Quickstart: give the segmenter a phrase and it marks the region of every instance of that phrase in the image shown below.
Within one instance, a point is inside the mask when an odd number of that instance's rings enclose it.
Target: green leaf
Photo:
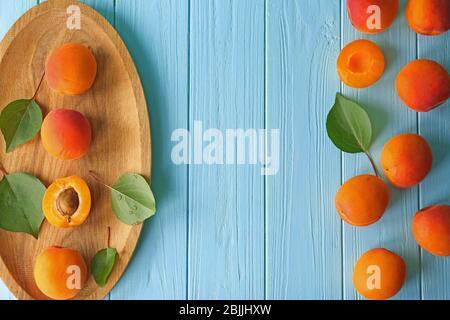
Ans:
[[[118,253],[115,248],[105,248],[107,249],[100,250],[94,257],[91,263],[91,272],[97,284],[101,287],[105,286],[112,271],[115,265],[117,259]]]
[[[126,224],[133,225],[141,223],[155,214],[156,208],[155,199],[148,183],[141,175],[135,174],[125,174],[119,179],[111,189],[112,197],[112,208],[117,217]]]
[[[3,109],[0,115],[0,128],[4,137],[6,145],[6,152],[8,153],[12,151],[18,146],[32,140],[40,130],[42,123],[42,112],[35,100],[22,99],[10,103]]]
[[[328,135],[335,145],[344,152],[351,153],[355,153],[368,152],[371,143],[372,135],[372,127],[370,119],[367,113],[360,105],[338,93],[336,96],[336,100],[334,105],[328,115],[326,124]]]
[[[13,232],[23,232],[34,236],[37,240],[40,227],[44,218],[42,211],[42,202],[46,189],[39,179],[27,173],[16,173],[9,175],[5,175],[3,179],[0,183],[0,228]]]

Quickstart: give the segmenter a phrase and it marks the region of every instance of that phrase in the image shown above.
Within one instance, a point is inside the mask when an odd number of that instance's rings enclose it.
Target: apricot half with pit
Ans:
[[[337,69],[340,79],[347,85],[353,88],[366,88],[378,81],[383,75],[385,68],[385,60],[383,52],[378,45],[371,41],[367,40],[357,40],[350,43],[342,49],[337,61]]]
[[[77,176],[73,176],[65,178],[59,179],[50,185],[44,196],[42,206],[44,214],[48,222],[56,227],[65,228],[78,226],[84,223],[90,214],[91,204],[91,196],[89,188],[86,182],[81,178]]]
[[[44,119],[41,130],[41,136],[42,144],[49,154],[61,160],[74,160],[80,158],[86,153],[90,146],[92,138],[92,132],[90,123],[84,115],[77,111],[66,109],[57,109],[50,112]]]
[[[372,224],[379,220],[382,217],[388,206],[390,198],[390,194],[389,189],[384,181],[375,176],[369,175],[361,175],[348,180],[337,192],[335,199],[336,210],[344,221],[354,226],[367,226]]]
[[[79,95],[85,92],[91,88],[95,80],[97,72],[97,63],[95,57],[90,49],[81,44],[75,43],[69,43],[55,49],[48,57],[45,69],[45,73],[48,85],[54,90],[65,95]]]
[[[412,228],[413,234],[416,241],[422,248],[436,256],[450,256],[450,206],[446,205],[437,205],[429,207],[418,212],[413,219]]]
[[[55,300],[66,300],[74,298],[80,292],[84,286],[88,275],[88,268],[83,258],[79,252],[73,249],[57,247],[50,247],[39,254],[35,262],[34,271],[34,278],[37,286],[44,295]]]
[[[410,133],[408,134],[401,134],[394,137],[387,142],[384,147],[381,154],[381,162],[382,168],[386,177],[395,187],[402,188],[409,188],[418,184],[426,178],[432,168],[433,158],[432,151],[427,141],[419,135]]]
[[[404,283],[406,276],[406,266],[404,260],[397,254],[388,250],[381,248],[370,250],[361,256],[358,260],[354,268],[353,277],[353,283],[356,290],[363,296],[368,299],[375,300],[382,300],[390,298],[397,294],[401,289]]]

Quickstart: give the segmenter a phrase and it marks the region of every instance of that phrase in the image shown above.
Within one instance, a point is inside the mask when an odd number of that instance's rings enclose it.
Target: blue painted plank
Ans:
[[[268,0],[267,8],[267,127],[281,129],[280,174],[267,178],[266,204],[267,212],[267,299],[340,299],[342,291],[341,230],[340,220],[335,212],[333,198],[341,180],[340,163],[340,153],[328,139],[326,131],[326,116],[340,87],[335,70],[335,58],[339,51],[339,1]]]
[[[430,143],[433,151],[434,161],[434,166],[430,175],[424,182],[420,190],[420,202],[421,208],[437,204],[445,204],[450,205],[450,195],[448,187],[448,182],[450,179],[450,108],[450,101],[447,101],[443,106],[428,113],[419,115],[419,126],[420,132]],[[424,299],[442,299],[446,300],[450,299],[450,283],[449,279],[450,269],[450,258],[436,257],[422,250],[422,293]],[[418,57],[422,59],[432,59],[445,66],[448,71],[450,70],[450,31],[443,35],[432,37],[418,36]]]
[[[264,179],[259,165],[213,165],[203,164],[190,166],[189,175],[188,299],[264,299]],[[226,135],[225,129],[262,129],[264,125],[264,0],[245,1],[237,0],[224,1],[220,0],[191,0],[190,59],[190,128],[192,133],[195,121],[201,121],[205,131],[211,128],[217,128],[216,134]],[[194,146],[193,151],[202,152],[202,149]],[[223,158],[232,154],[225,152]]]
[[[4,38],[3,37],[17,19],[30,8],[37,4],[37,0],[25,0],[21,1],[0,1],[0,39]]]
[[[407,132],[417,132],[417,117],[415,113],[403,105],[397,95],[395,88],[395,79],[401,67],[414,58],[416,54],[416,38],[414,34],[408,27],[404,18],[404,0],[398,16],[391,28],[381,34],[368,36],[360,33],[351,26],[346,11],[346,2],[343,0],[342,13],[343,46],[356,39],[368,38],[381,46],[386,58],[386,70],[381,80],[371,87],[364,89],[352,89],[343,85],[343,93],[347,96],[354,98],[364,106],[371,117],[374,129],[374,142],[371,149],[375,160],[379,165],[379,158],[382,147],[394,135]],[[418,187],[408,190],[397,190],[391,187],[391,203],[383,218],[377,223],[368,227],[358,228],[344,224],[343,229],[344,295],[344,299],[361,299],[360,295],[356,293],[352,283],[353,267],[359,257],[369,249],[384,247],[397,253],[403,257],[407,265],[407,282],[395,299],[420,299],[420,270],[419,251],[410,232],[412,218],[418,207]],[[367,158],[363,155],[358,156],[345,154],[343,158],[343,182],[359,174],[373,173]]]
[[[21,1],[0,1],[0,39],[2,39],[7,32],[12,26],[15,21],[24,13],[33,6],[37,4],[37,0],[25,0]],[[0,300],[4,300],[15,299],[14,297],[4,285],[0,279]]]
[[[188,30],[188,10],[187,1],[183,0],[162,1],[158,0],[138,0],[134,1],[116,0],[116,28],[130,51],[140,74],[147,100],[151,121],[153,157],[152,168],[152,186],[157,202],[158,214],[145,224],[138,249],[126,273],[111,294],[111,299],[186,299],[186,240],[187,208],[187,166],[174,166],[171,157],[171,139],[172,131],[178,128],[186,128],[188,116],[187,112]]]
[[[90,6],[96,10],[108,20],[110,24],[114,26],[115,6],[115,1],[113,0],[82,0],[80,1]]]

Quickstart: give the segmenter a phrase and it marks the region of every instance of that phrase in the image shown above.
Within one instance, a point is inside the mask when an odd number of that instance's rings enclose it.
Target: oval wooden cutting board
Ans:
[[[38,241],[29,235],[0,231],[0,276],[17,299],[46,299],[36,286],[33,277],[33,267],[36,256],[47,246],[62,246],[80,250],[88,265],[97,251],[107,246],[108,227],[111,231],[111,246],[117,248],[120,258],[105,288],[99,288],[90,275],[86,287],[75,299],[101,299],[107,295],[120,278],[130,260],[138,240],[142,225],[130,226],[121,223],[112,212],[109,191],[89,177],[88,170],[94,170],[109,184],[113,184],[123,173],[136,172],[150,178],[151,164],[151,150],[149,121],[144,93],[134,64],[125,46],[112,26],[93,9],[76,1],[60,0],[50,0],[31,9],[16,22],[0,44],[0,108],[4,108],[11,101],[32,96],[42,76],[46,59],[52,49],[69,42],[83,43],[92,49],[98,61],[98,75],[93,88],[82,96],[72,97],[62,96],[52,91],[44,81],[36,99],[46,115],[51,110],[57,108],[75,109],[85,114],[90,121],[93,129],[93,142],[88,154],[79,160],[63,162],[52,157],[42,148],[40,137],[6,155],[4,141],[0,139],[0,161],[9,172],[29,172],[41,179],[47,186],[55,179],[72,175],[78,175],[84,178],[90,186],[93,200],[91,215],[85,224],[80,227],[71,229],[57,229],[44,221]],[[76,4],[81,10],[81,30],[69,30],[66,23],[68,16],[66,9],[72,4]]]

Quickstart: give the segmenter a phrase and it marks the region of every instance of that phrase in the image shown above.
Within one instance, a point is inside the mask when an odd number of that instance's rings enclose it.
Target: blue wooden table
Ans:
[[[152,127],[153,149],[153,188],[158,201],[158,215],[146,223],[136,255],[120,282],[110,295],[112,299],[360,299],[351,282],[352,269],[357,258],[369,248],[385,247],[403,256],[408,268],[407,282],[396,299],[450,299],[450,258],[435,258],[419,249],[411,234],[411,219],[419,207],[440,203],[450,203],[450,103],[428,114],[417,114],[402,104],[395,91],[394,82],[399,69],[414,58],[431,58],[450,68],[450,33],[437,37],[419,37],[408,28],[402,11],[393,26],[382,35],[368,36],[359,33],[350,25],[343,0],[86,0],[114,25],[132,54],[140,74],[148,101]],[[393,199],[387,213],[379,223],[366,228],[354,228],[343,223],[334,209],[334,195],[342,182],[355,175],[370,172],[370,165],[364,157],[341,154],[327,138],[325,120],[337,91],[354,98],[366,106],[375,127],[374,154],[378,162],[381,147],[393,134],[417,131],[430,141],[435,155],[434,170],[421,186],[407,191],[392,190]],[[192,130],[196,121],[201,121],[204,128],[280,129],[279,174],[263,177],[259,165],[175,165],[170,154],[175,144],[171,139],[174,130],[182,128]],[[353,39],[368,38],[381,45],[387,60],[387,69],[381,81],[368,89],[354,90],[341,84],[336,73],[335,62],[341,47]],[[0,34],[1,38],[16,19],[39,0],[1,0],[0,5]],[[12,298],[6,288],[0,287],[0,299]]]

